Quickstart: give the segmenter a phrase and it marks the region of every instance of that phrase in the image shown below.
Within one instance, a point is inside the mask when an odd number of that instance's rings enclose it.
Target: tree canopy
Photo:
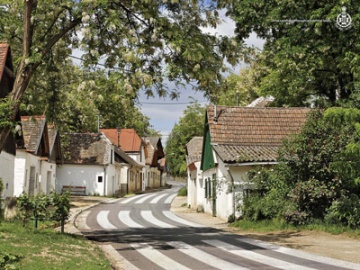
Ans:
[[[216,4],[207,1],[201,2],[193,0],[157,1],[144,2],[140,1],[96,0],[86,1],[60,0],[43,1],[31,0],[16,0],[1,2],[0,15],[0,40],[8,42],[13,48],[16,70],[16,78],[11,96],[12,106],[12,119],[14,119],[25,92],[35,75],[46,81],[52,61],[63,63],[72,53],[73,49],[81,49],[84,67],[93,69],[100,61],[105,68],[112,71],[132,98],[136,98],[138,91],[144,91],[149,95],[156,93],[161,96],[168,95],[175,97],[178,92],[172,89],[167,89],[165,81],[192,83],[198,90],[209,91],[218,88],[222,80],[222,73],[225,69],[224,58],[233,65],[241,59],[241,44],[228,37],[219,37],[206,33],[202,29],[208,27],[215,27],[219,22]],[[3,129],[0,138],[0,151],[10,131],[10,127]],[[46,91],[52,91],[50,86]]]
[[[174,176],[185,176],[187,171],[186,157],[186,153],[185,146],[194,136],[203,136],[205,119],[205,108],[195,101],[188,105],[184,111],[182,116],[179,120],[179,122],[175,124],[167,141],[165,150],[166,154],[166,162],[169,168],[170,174]]]
[[[347,100],[356,90],[359,83],[359,73],[360,49],[358,45],[360,25],[359,3],[346,1],[342,3],[338,1],[310,1],[306,0],[296,1],[268,1],[264,0],[254,1],[242,0],[238,1],[222,1],[222,7],[228,8],[228,13],[236,22],[236,35],[239,40],[244,40],[253,32],[266,41],[259,62],[259,75],[257,79],[259,83],[261,94],[274,96],[277,105],[300,106],[315,104],[319,106],[332,106],[339,100]],[[343,13],[342,7],[346,8],[346,13],[352,17],[351,29],[341,30],[336,26],[336,19]]]
[[[315,220],[324,220],[330,224],[342,224],[353,228],[360,226],[359,198],[360,190],[359,151],[360,143],[359,132],[360,110],[352,108],[331,108],[324,111],[314,111],[309,117],[301,133],[288,140],[282,147],[278,165],[271,170],[262,170],[250,174],[250,179],[262,193],[246,198],[243,210],[245,217],[255,220],[281,218],[296,225],[309,223]]]

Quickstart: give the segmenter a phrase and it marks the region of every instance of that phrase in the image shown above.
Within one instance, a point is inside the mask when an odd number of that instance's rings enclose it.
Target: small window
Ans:
[[[98,176],[98,183],[102,183],[103,181],[103,176]]]

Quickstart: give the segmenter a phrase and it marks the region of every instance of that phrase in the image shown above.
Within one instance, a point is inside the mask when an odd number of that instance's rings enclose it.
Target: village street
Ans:
[[[287,248],[277,246],[243,237],[235,234],[180,218],[170,211],[170,206],[180,187],[175,185],[170,189],[165,189],[158,191],[110,201],[98,205],[85,211],[78,216],[78,227],[88,239],[98,242],[116,261],[121,262],[123,269],[328,269],[360,269],[359,265],[318,256]]]

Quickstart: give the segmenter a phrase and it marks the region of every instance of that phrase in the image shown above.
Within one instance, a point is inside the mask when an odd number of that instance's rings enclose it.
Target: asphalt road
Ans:
[[[82,213],[80,218],[84,221],[80,229],[86,237],[103,245],[111,255],[121,262],[123,269],[142,269],[146,270],[153,269],[232,269],[299,269],[303,270],[314,269],[360,269],[360,265],[353,264],[310,254],[299,251],[273,245],[226,232],[212,228],[180,218],[170,211],[171,202],[176,197],[179,186],[173,188],[111,201],[96,206]]]

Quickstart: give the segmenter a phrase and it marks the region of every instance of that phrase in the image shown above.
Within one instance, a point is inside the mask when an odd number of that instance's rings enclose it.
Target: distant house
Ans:
[[[62,159],[60,143],[60,138],[57,130],[54,125],[48,125],[45,116],[22,116],[21,119],[22,141],[18,142],[17,146],[14,170],[14,196],[18,196],[24,192],[31,196],[41,193],[49,194],[51,191],[55,190],[56,170],[57,164]]]
[[[112,144],[117,146],[135,161],[138,166],[132,166],[129,172],[129,176],[126,183],[127,189],[127,193],[137,192],[145,190],[146,175],[145,170],[145,145],[143,141],[139,136],[134,129],[100,129],[100,133],[101,132],[110,140]]]
[[[109,139],[103,133],[68,133],[66,137],[67,142],[64,148],[64,159],[63,164],[58,166],[57,175],[57,192],[62,192],[68,190],[74,194],[79,195],[91,195],[112,196],[121,194],[121,180],[123,177],[127,178],[127,169],[128,165],[123,165],[131,159],[126,157],[125,153],[113,145]]]
[[[236,215],[236,205],[242,203],[242,198],[243,192],[246,187],[247,172],[257,166],[270,166],[277,163],[278,151],[283,139],[297,133],[299,133],[305,121],[310,109],[306,108],[276,108],[208,106],[206,112],[205,129],[200,168],[203,172],[204,200],[204,211],[226,220],[230,215]],[[234,186],[239,186],[237,190],[233,189]]]
[[[164,169],[162,165],[162,160],[165,156],[162,145],[160,137],[145,137],[143,140],[145,144],[146,172],[147,175],[145,183],[145,188],[155,188],[160,187],[165,185],[165,181],[163,178],[163,171]]]
[[[14,169],[13,171],[14,166],[16,149],[16,141],[13,134],[10,134],[6,142],[5,143],[5,147],[0,154],[0,177],[4,184],[4,192],[0,196],[6,197],[13,196],[14,190]],[[0,100],[6,97],[11,92],[13,85],[15,77],[13,71],[12,59],[10,47],[9,45],[4,43],[0,43]]]
[[[188,176],[187,181],[188,194],[187,201],[188,206],[197,210],[201,212],[204,210],[204,186],[202,172],[200,168],[201,162],[201,158],[203,141],[203,137],[193,137],[186,145],[186,152],[187,172]]]

